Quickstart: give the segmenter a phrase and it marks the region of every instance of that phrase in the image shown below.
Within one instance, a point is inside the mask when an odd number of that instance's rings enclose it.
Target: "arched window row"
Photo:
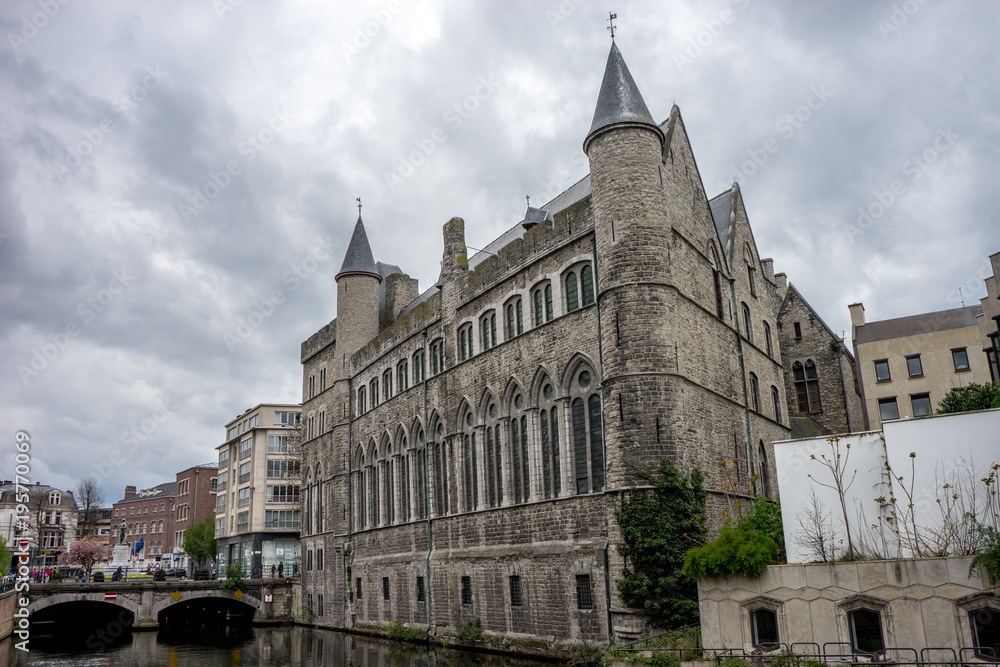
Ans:
[[[510,294],[500,308],[488,307],[476,318],[475,323],[464,322],[457,328],[456,341],[458,360],[463,361],[476,355],[476,349],[483,353],[501,342],[500,334],[506,342],[521,335],[529,328],[540,326],[556,318],[556,304],[560,306],[559,316],[596,303],[596,285],[593,267],[589,261],[575,263],[561,273],[559,280],[547,279],[538,282],[525,293]]]
[[[354,392],[357,415],[362,415],[398,394],[425,381],[429,371],[432,376],[445,371],[444,338],[437,338],[431,341],[426,352],[422,345],[411,353],[405,353],[394,365],[380,372],[376,372],[370,381],[359,383]]]
[[[438,516],[521,504],[578,494],[603,492],[606,478],[602,400],[594,365],[581,357],[557,381],[541,368],[528,390],[512,380],[502,396],[487,390],[476,408],[465,400],[457,412],[454,428],[447,430],[439,410],[433,410],[426,439],[421,419],[415,419],[408,429],[399,424],[394,440],[386,433],[355,446],[351,470],[354,498],[354,519],[357,530],[393,525]]]

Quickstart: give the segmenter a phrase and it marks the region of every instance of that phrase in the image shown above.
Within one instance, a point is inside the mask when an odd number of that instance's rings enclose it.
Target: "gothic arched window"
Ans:
[[[603,491],[605,482],[605,463],[602,430],[602,414],[601,397],[596,388],[596,379],[589,367],[583,365],[573,375],[570,386],[572,435],[576,489],[577,494]]]
[[[484,418],[486,426],[484,434],[484,443],[485,447],[484,458],[486,465],[486,481],[487,499],[489,507],[496,507],[502,505],[503,496],[502,473],[503,472],[501,450],[501,430],[497,405],[490,399]]]
[[[477,447],[476,434],[473,425],[473,416],[472,411],[467,409],[462,418],[462,427],[460,431],[464,497],[464,511],[472,511],[478,508],[479,502]]]
[[[512,469],[513,489],[513,503],[527,502],[530,498],[529,449],[528,445],[529,437],[529,420],[525,410],[525,399],[522,391],[516,390],[513,396],[509,407],[510,421],[510,460]]]
[[[539,429],[542,463],[543,491],[545,498],[558,497],[561,492],[560,441],[560,425],[559,410],[554,387],[549,379],[545,378],[541,384],[540,394],[538,398],[539,409]]]

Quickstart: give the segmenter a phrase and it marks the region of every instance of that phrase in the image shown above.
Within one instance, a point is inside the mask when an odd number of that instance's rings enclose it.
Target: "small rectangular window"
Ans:
[[[324,616],[324,598],[323,594],[318,594],[317,611],[317,616]]]
[[[362,578],[357,576],[356,581],[356,589],[355,594],[358,599],[361,599],[363,590],[362,585]]]
[[[324,549],[318,549],[316,553],[316,570],[324,570]]]
[[[799,322],[795,322],[794,325],[794,329],[795,339],[798,340],[802,338],[802,336],[801,327]]]
[[[472,604],[472,600],[471,577],[467,576],[461,576],[461,597],[463,605],[467,605]]]
[[[382,577],[383,599],[385,600],[390,600],[390,583],[388,577]]]
[[[883,359],[874,361],[876,377],[876,382],[886,382],[891,381],[890,371],[888,361],[887,359]]]
[[[779,640],[777,622],[777,616],[774,611],[766,609],[757,609],[750,613],[752,632],[752,641],[754,646],[768,650],[779,648],[778,644]]]
[[[576,575],[576,588],[578,609],[593,609],[594,605],[593,594],[591,584],[591,578],[589,574]]]
[[[417,576],[416,579],[417,597],[417,601],[421,602],[426,601],[426,596],[424,580],[424,576]]]
[[[914,416],[916,417],[930,415],[932,412],[932,406],[928,393],[911,396],[911,402]]]
[[[897,399],[893,396],[892,398],[880,399],[878,402],[881,422],[882,421],[894,420],[899,418]]]
[[[1000,657],[1000,609],[985,607],[969,612],[970,623],[972,627],[973,645],[978,648],[975,652],[977,657],[994,662]]]
[[[509,578],[510,594],[511,606],[522,606],[522,596],[521,579],[519,575],[511,575]]]
[[[920,355],[912,355],[906,357],[908,376],[912,378],[915,377],[919,377],[923,376],[922,365]]]
[[[868,609],[859,609],[848,613],[852,649],[858,653],[873,653],[884,649],[884,644],[879,612]]]
[[[954,367],[956,372],[966,371],[970,370],[970,367],[966,348],[961,348],[959,349],[953,349],[952,352]]]

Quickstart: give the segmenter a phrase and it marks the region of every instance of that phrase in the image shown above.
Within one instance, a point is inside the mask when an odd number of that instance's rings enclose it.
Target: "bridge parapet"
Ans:
[[[293,601],[299,584],[298,580],[248,580],[236,591],[220,590],[220,580],[199,581],[189,580],[87,583],[58,583],[32,584],[29,588],[29,614],[54,605],[77,601],[90,601],[114,604],[130,611],[135,619],[133,627],[137,629],[158,627],[159,613],[172,605],[203,598],[217,598],[235,600],[254,608],[254,619],[291,617],[294,609]]]

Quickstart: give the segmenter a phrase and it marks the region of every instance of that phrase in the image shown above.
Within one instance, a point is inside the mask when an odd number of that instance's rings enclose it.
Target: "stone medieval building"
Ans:
[[[624,607],[614,585],[624,567],[614,513],[622,495],[638,482],[631,471],[669,457],[681,471],[714,470],[719,459],[737,459],[744,486],[755,474],[757,492],[776,493],[771,441],[789,438],[781,355],[775,330],[780,303],[770,260],[760,260],[738,186],[709,201],[677,106],[662,125],[654,122],[616,46],[612,45],[591,128],[583,143],[591,173],[542,208],[528,207],[524,221],[469,258],[462,218],[446,222],[440,281],[422,293],[398,267],[376,262],[360,216],[337,279],[336,319],[303,343],[302,549],[304,603],[318,625],[384,630],[397,621],[443,635],[476,616],[485,635],[529,649],[634,636],[643,628],[642,614]],[[706,485],[717,492],[722,482],[713,474]],[[710,493],[710,507],[722,501]]]

